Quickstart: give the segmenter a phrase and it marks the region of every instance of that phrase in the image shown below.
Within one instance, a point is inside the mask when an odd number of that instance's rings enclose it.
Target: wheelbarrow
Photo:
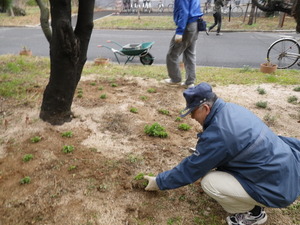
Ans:
[[[109,40],[108,39],[107,43],[113,43],[120,47],[120,49],[115,49],[105,45],[98,45],[98,47],[104,47],[111,50],[114,54],[119,64],[120,64],[119,58],[118,57],[119,55],[128,57],[127,58],[125,62],[125,64],[132,61],[136,56],[140,57],[140,62],[144,65],[150,65],[154,62],[154,58],[149,52],[149,51],[154,43],[155,42],[135,43],[127,44],[123,46],[116,42]]]

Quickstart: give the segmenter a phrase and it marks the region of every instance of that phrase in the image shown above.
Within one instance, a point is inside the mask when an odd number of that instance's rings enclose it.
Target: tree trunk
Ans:
[[[254,20],[255,12],[255,8],[257,7],[253,4],[251,4],[251,9],[249,18],[248,25],[252,25]]]
[[[59,125],[72,120],[72,116],[71,107],[75,91],[78,83],[81,77],[82,70],[87,58],[87,51],[93,27],[93,18],[94,4],[95,0],[79,0],[78,17],[76,27],[74,31],[73,30],[71,22],[71,0],[50,0],[52,36],[50,43],[50,58],[51,66],[50,79],[44,93],[40,114],[41,119],[54,125]]]

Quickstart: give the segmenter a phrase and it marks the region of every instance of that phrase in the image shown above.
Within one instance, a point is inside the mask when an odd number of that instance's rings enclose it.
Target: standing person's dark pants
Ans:
[[[213,25],[209,27],[209,31],[213,29],[216,25],[218,25],[217,29],[217,33],[220,33],[221,28],[222,18],[221,13],[217,12],[216,11],[213,15],[214,19],[214,23]]]

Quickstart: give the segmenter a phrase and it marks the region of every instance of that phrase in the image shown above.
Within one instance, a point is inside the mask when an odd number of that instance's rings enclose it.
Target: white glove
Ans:
[[[178,43],[182,42],[182,35],[180,35],[176,34],[175,37],[175,42]]]
[[[156,177],[149,176],[145,175],[147,176],[144,176],[144,179],[148,180],[148,184],[145,189],[147,191],[155,191],[160,190],[158,186],[156,181]]]

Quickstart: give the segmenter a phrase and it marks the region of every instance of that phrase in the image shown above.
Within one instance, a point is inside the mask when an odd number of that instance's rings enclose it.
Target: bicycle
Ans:
[[[290,36],[286,36],[279,39],[272,43],[268,49],[267,54],[267,60],[278,65],[278,69],[284,69],[288,68],[292,66],[297,62],[300,57],[300,47],[299,43],[300,39],[294,39],[296,38]],[[296,65],[300,66],[300,62]]]
[[[169,12],[173,12],[174,8],[174,2],[171,3],[167,5],[167,7],[165,7],[165,6],[162,1],[163,0],[160,0],[157,7],[159,12],[162,13],[164,12],[165,8],[167,8],[168,13]]]
[[[131,9],[132,13],[137,13],[138,12],[140,7],[139,0],[134,0],[131,6]]]
[[[168,12],[173,12],[174,10],[174,1],[171,2],[173,3],[168,4],[167,8],[168,10]]]

